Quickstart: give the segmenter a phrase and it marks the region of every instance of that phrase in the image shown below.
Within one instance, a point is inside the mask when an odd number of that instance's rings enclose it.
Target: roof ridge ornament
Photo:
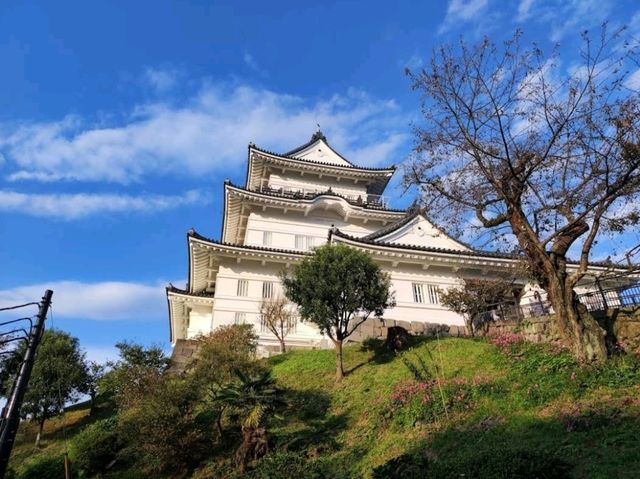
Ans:
[[[327,143],[327,140],[326,136],[322,133],[319,122],[318,124],[317,122],[317,131],[313,134],[311,138],[311,142],[321,140]]]

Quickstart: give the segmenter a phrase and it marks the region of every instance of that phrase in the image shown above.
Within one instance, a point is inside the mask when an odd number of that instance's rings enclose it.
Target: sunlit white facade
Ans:
[[[396,168],[363,168],[351,163],[330,147],[324,135],[318,131],[309,142],[285,154],[275,154],[249,144],[246,181],[242,187],[226,181],[224,187],[224,216],[220,240],[206,238],[192,230],[187,234],[189,263],[188,280],[185,290],[169,285],[167,292],[169,308],[171,341],[193,338],[226,324],[252,323],[259,334],[262,346],[276,345],[276,339],[261,324],[258,312],[262,299],[282,294],[278,275],[326,241],[339,242],[367,251],[390,275],[397,305],[385,312],[385,320],[395,320],[464,325],[463,318],[440,305],[438,290],[460,284],[467,278],[513,277],[518,262],[510,255],[477,251],[449,236],[430,223],[424,212],[416,209],[406,211],[390,209],[383,193]],[[299,322],[287,339],[289,345],[322,347],[329,345],[313,325]]]

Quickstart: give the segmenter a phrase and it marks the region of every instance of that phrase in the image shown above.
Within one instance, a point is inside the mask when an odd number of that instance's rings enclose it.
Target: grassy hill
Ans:
[[[274,443],[270,454],[250,472],[251,477],[504,477],[537,474],[541,477],[636,477],[640,466],[640,364],[635,357],[614,358],[606,366],[579,368],[567,353],[547,345],[511,344],[508,337],[494,344],[484,340],[448,338],[418,341],[403,357],[384,352],[378,343],[345,347],[345,366],[349,373],[341,383],[334,384],[335,358],[331,350],[295,351],[269,359],[276,380],[289,390],[291,407],[271,429]],[[14,469],[37,456],[62,452],[65,447],[61,418],[46,424],[43,450],[33,451],[33,431],[23,425],[12,459]],[[84,406],[67,413],[64,419],[66,440],[92,420]],[[194,477],[215,477],[222,459],[213,457]],[[133,472],[119,471],[111,477],[142,477]],[[423,378],[416,382],[411,369]]]

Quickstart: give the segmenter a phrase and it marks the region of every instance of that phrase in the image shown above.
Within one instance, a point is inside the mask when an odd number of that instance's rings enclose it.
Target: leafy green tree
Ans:
[[[90,413],[93,413],[98,392],[99,385],[105,373],[105,366],[94,361],[89,361],[86,365],[86,369],[87,373],[86,378],[85,390],[90,397]]]
[[[305,258],[294,266],[291,275],[283,274],[282,279],[286,296],[297,305],[299,313],[303,321],[309,321],[317,325],[323,334],[327,334],[334,344],[336,353],[336,381],[342,380],[344,374],[342,352],[343,341],[351,335],[372,314],[376,317],[381,317],[385,309],[396,305],[390,290],[390,279],[371,258],[368,254],[345,245],[328,243],[317,249],[313,255]]]
[[[138,398],[143,397],[169,366],[170,360],[161,347],[155,346],[146,347],[138,344],[127,342],[118,342],[115,347],[119,350],[120,359],[114,362],[107,363],[111,368],[99,382],[99,390],[106,395],[114,398],[119,407],[126,408],[131,403],[135,402]]]
[[[45,421],[61,412],[66,404],[78,399],[85,390],[87,373],[84,354],[80,349],[78,339],[65,332],[57,330],[45,330],[37,351],[33,368],[20,413],[25,417],[29,417],[38,423],[38,432],[36,438],[36,448],[40,444]],[[24,356],[26,345],[21,342],[12,358]]]
[[[236,370],[238,381],[225,384],[215,394],[214,401],[235,415],[239,415],[242,438],[242,442],[236,453],[236,460],[242,473],[249,458],[256,460],[268,453],[268,439],[266,425],[270,416],[274,415],[277,410],[285,407],[286,403],[283,398],[283,391],[277,386],[269,371],[256,375],[248,375],[239,370]]]

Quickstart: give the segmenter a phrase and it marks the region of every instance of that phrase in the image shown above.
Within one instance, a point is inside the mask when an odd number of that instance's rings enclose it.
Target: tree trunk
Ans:
[[[336,383],[342,380],[344,376],[343,363],[343,354],[342,350],[343,342],[342,340],[335,340],[334,342],[336,353]]]
[[[45,420],[46,419],[40,419],[38,422],[38,431],[35,442],[35,447],[38,448],[40,447],[41,439],[42,437]]]
[[[286,347],[284,339],[280,339],[279,337],[280,348],[280,352],[282,353],[286,352]]]
[[[582,362],[604,361],[607,357],[607,352],[605,340],[605,332],[583,305],[579,304],[572,288],[568,286],[562,287],[558,284],[548,287],[549,299],[554,309],[557,327],[564,342],[571,350],[575,358]]]

